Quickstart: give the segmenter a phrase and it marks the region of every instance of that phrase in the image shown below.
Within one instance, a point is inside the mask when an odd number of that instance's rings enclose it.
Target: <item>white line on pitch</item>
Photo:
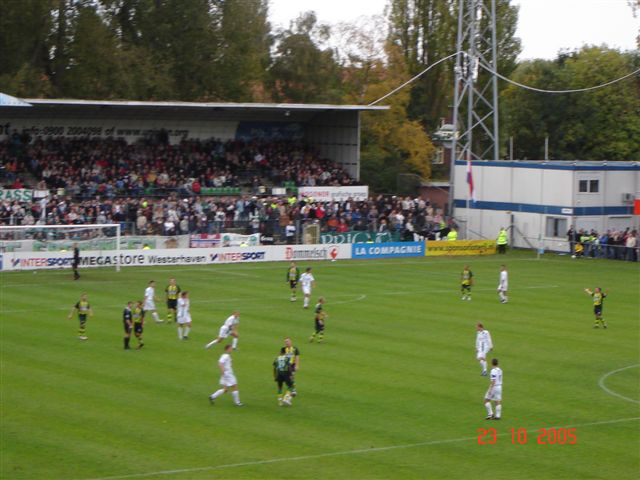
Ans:
[[[620,394],[610,389],[605,385],[605,381],[608,377],[617,373],[628,369],[640,367],[640,363],[624,367],[606,373],[599,379],[598,384],[604,391],[610,395],[620,398],[627,401],[640,404],[640,400],[634,399]]]
[[[411,448],[469,441],[478,439],[476,435],[472,437],[464,437],[452,439],[426,441],[417,443],[378,447],[358,449],[292,457],[284,457],[271,459],[220,465],[178,469],[132,474],[93,478],[88,480],[119,480],[188,473],[190,473],[253,466],[295,461],[308,460],[337,456],[360,454]],[[561,426],[545,427],[548,428],[573,428],[620,423],[625,422],[640,420],[639,416],[619,419]],[[496,435],[503,436],[510,434],[507,431]]]

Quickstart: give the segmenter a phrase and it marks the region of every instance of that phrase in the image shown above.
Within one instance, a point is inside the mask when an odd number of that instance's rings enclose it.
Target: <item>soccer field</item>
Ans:
[[[74,283],[70,271],[44,271],[1,274],[1,479],[111,479],[310,478],[381,479],[393,478],[592,479],[636,479],[640,470],[640,270],[637,264],[546,255],[538,261],[531,252],[514,252],[505,256],[324,262],[309,263],[317,280],[312,302],[324,295],[327,315],[325,344],[307,343],[313,328],[313,310],[302,310],[301,298],[290,303],[285,263],[173,267],[82,270],[82,279]],[[147,317],[143,350],[122,350],[122,310],[127,300],[140,299],[149,280],[156,279],[159,299],[171,275],[190,294],[193,329],[188,341],[179,341],[173,324],[155,324]],[[243,407],[235,407],[228,393],[210,406],[207,396],[218,388],[220,345],[208,351],[203,348],[234,308],[241,313],[239,350],[232,355]],[[487,421],[482,399],[489,383],[475,359],[475,324],[480,321],[490,330],[504,376],[502,421]],[[286,336],[291,336],[301,355],[297,397],[291,407],[278,407],[271,365]],[[77,340],[77,319],[66,317],[82,292],[87,293],[95,315],[88,321],[86,342]],[[610,293],[603,306],[608,330],[594,329],[592,300],[583,290],[599,286]],[[469,262],[475,278],[472,301],[460,301],[459,278],[464,264]],[[496,292],[500,263],[509,268],[510,302],[500,305]],[[494,428],[497,436],[488,435],[483,446],[477,441],[480,428]],[[563,444],[563,428],[574,428],[575,444]],[[558,428],[545,436],[547,444],[539,444],[540,429]],[[520,430],[521,445],[512,436],[512,429]],[[160,317],[167,315],[163,300],[159,302]]]

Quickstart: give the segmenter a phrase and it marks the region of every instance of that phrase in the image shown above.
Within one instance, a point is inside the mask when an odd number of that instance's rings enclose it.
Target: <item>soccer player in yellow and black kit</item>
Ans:
[[[87,298],[87,294],[83,293],[80,299],[74,306],[68,316],[69,319],[71,319],[74,313],[77,312],[79,321],[78,338],[81,340],[87,340],[88,338],[86,335],[86,322],[88,316],[93,316],[92,310]]]
[[[138,301],[133,309],[131,313],[132,315],[134,335],[136,336],[138,343],[137,349],[141,349],[144,345],[143,339],[142,337],[143,333],[144,321],[144,317],[145,313],[142,306],[142,302]]]
[[[180,287],[176,283],[175,278],[170,278],[169,284],[165,289],[166,296],[167,302],[167,322],[169,323],[173,320],[175,323],[176,319],[177,303],[179,295],[181,291]]]
[[[297,371],[299,367],[300,359],[300,353],[297,347],[293,346],[291,338],[287,337],[284,340],[285,346],[283,347],[285,355],[289,356],[292,385],[291,388],[291,396],[294,397],[297,395],[295,384],[295,376]]]
[[[473,284],[473,274],[468,265],[465,265],[463,270],[461,274],[461,286],[462,300],[471,300],[471,288]]]
[[[295,262],[291,262],[290,266],[287,271],[286,280],[289,283],[291,291],[291,300],[292,302],[296,301],[297,285],[300,275],[299,269],[297,267]]]
[[[280,355],[273,361],[273,369],[274,379],[277,383],[278,387],[278,406],[286,405],[291,406],[291,401],[293,388],[293,384],[291,370],[290,357],[285,352],[285,347],[281,347]],[[287,386],[283,396],[283,385]]]
[[[309,342],[314,342],[317,336],[318,343],[323,343],[325,324],[325,319],[327,316],[323,309],[323,306],[325,301],[323,297],[320,297],[315,307],[315,331],[310,338]]]
[[[592,296],[593,300],[595,319],[593,328],[599,328],[599,325],[602,325],[604,329],[607,329],[607,325],[603,318],[602,313],[603,305],[603,301],[607,296],[607,294],[603,292],[600,287],[596,287],[593,292],[589,288],[585,288],[586,293]]]

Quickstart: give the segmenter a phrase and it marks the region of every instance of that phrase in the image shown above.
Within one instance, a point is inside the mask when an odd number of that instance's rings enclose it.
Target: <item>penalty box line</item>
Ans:
[[[321,458],[372,453],[434,445],[438,445],[476,440],[478,436],[471,436],[452,439],[445,439],[414,443],[381,447],[366,448],[342,451],[292,457],[286,457],[228,464],[169,470],[122,475],[103,477],[98,477],[85,480],[121,480],[139,478],[145,478],[157,476],[175,475],[243,467],[273,464],[277,463],[319,459]],[[640,417],[630,417],[618,419],[570,425],[546,427],[547,429],[552,428],[572,428],[592,426],[613,424],[640,420]],[[497,436],[505,436],[509,434],[508,432],[498,433]]]

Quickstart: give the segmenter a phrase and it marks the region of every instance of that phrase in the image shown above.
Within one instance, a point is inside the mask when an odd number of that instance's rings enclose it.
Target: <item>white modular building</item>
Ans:
[[[640,216],[634,214],[634,198],[640,198],[640,162],[540,161],[473,161],[471,168],[475,197],[473,202],[469,187],[467,162],[457,161],[455,165],[454,186],[454,214],[467,238],[496,238],[501,227],[510,228],[510,244],[516,247],[568,251],[567,232],[572,224],[575,229],[595,230],[600,233],[609,230],[639,229],[640,225]]]

